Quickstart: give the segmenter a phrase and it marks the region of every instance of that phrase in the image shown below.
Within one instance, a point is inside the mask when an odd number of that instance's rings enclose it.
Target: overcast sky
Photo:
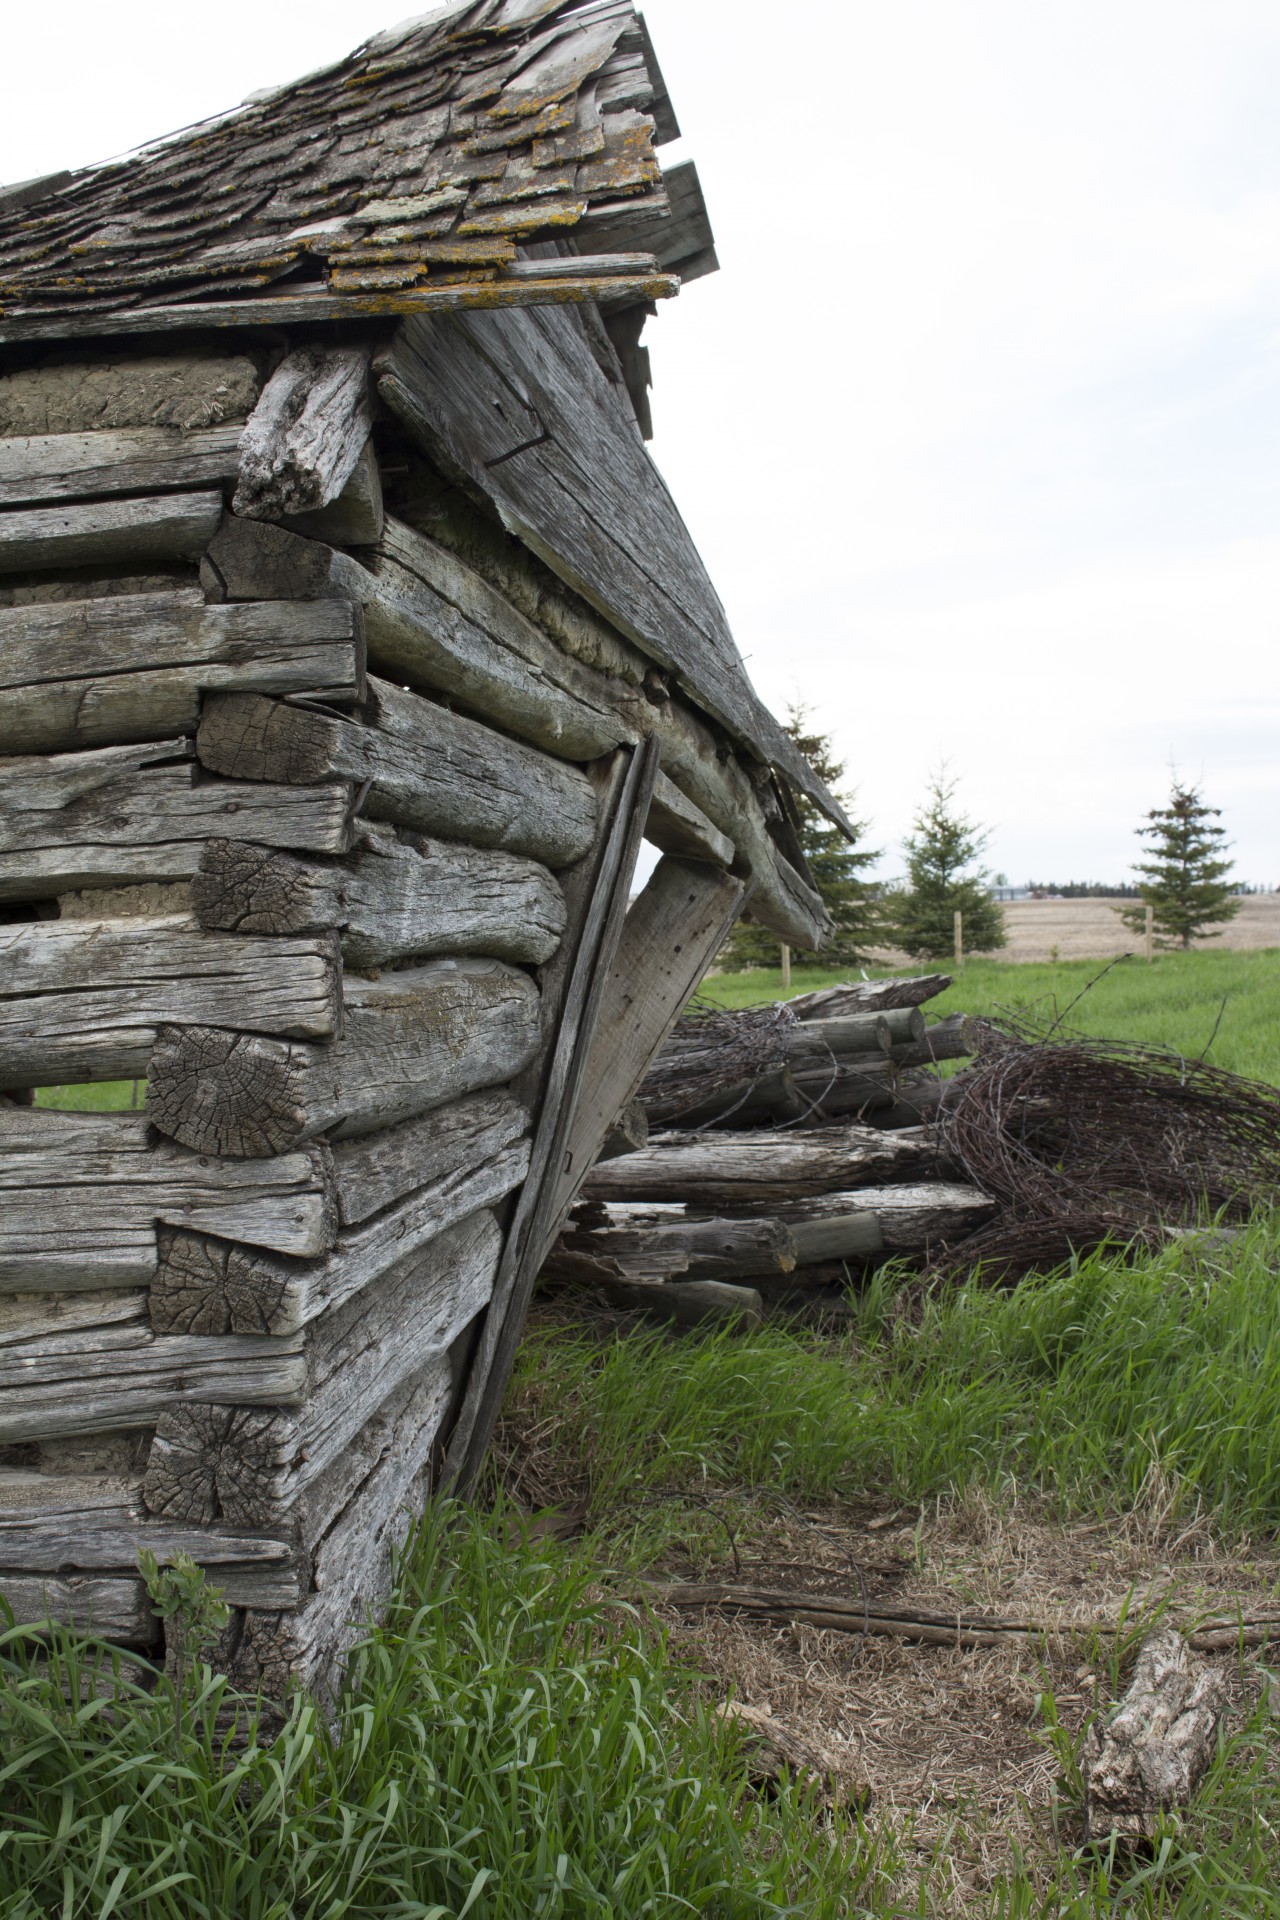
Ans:
[[[759,690],[774,707],[805,698],[835,737],[890,872],[931,767],[948,757],[969,810],[993,829],[988,861],[1013,878],[1123,878],[1140,814],[1165,796],[1171,758],[1224,810],[1243,878],[1280,883],[1277,630],[1280,625],[1280,136],[1280,9],[1275,0],[811,0],[802,9],[742,0],[642,0],[686,138],[663,157],[697,159],[719,243],[722,273],[694,284],[650,325],[657,434],[653,448],[710,566]],[[306,8],[223,0],[218,5],[64,2],[12,9],[6,21],[6,111],[0,122],[0,180],[13,180],[114,154],[338,56],[396,17],[395,0],[314,0]]]

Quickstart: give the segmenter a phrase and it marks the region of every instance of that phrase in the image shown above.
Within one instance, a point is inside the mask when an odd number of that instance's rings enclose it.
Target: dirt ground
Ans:
[[[1114,957],[1141,947],[1142,936],[1131,933],[1120,920],[1120,911],[1131,902],[1118,898],[1009,902],[1003,906],[1009,945],[989,958],[1008,963]],[[1235,919],[1227,924],[1219,938],[1194,942],[1196,948],[1242,950],[1280,947],[1280,894],[1246,896]],[[885,963],[906,964],[905,956],[885,952]]]
[[[974,1498],[858,1517],[837,1510],[779,1519],[742,1549],[742,1569],[698,1567],[696,1577],[764,1587],[836,1592],[857,1607],[865,1577],[870,1604],[1035,1621],[1048,1629],[1043,1640],[968,1649],[758,1622],[713,1612],[667,1614],[672,1639],[715,1684],[832,1749],[871,1791],[871,1814],[891,1820],[921,1859],[934,1858],[941,1912],[963,1913],[970,1898],[992,1886],[1017,1853],[1030,1865],[1058,1841],[1077,1844],[1079,1812],[1060,1795],[1060,1762],[1044,1737],[1043,1696],[1051,1693],[1059,1720],[1073,1737],[1112,1697],[1113,1639],[1090,1632],[1098,1624],[1124,1622],[1122,1675],[1157,1614],[1183,1628],[1213,1618],[1274,1613],[1280,1562],[1273,1551],[1225,1550],[1202,1525],[1165,1525],[1156,1499],[1141,1522],[1133,1516],[1064,1526],[1017,1500],[1003,1505]],[[1227,1681],[1236,1725],[1270,1681],[1255,1652],[1204,1655]],[[694,1569],[671,1565],[670,1578],[694,1578]]]

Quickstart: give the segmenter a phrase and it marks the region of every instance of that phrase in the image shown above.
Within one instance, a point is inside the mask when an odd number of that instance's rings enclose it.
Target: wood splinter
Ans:
[[[1084,1761],[1088,1836],[1094,1839],[1151,1840],[1172,1810],[1186,1805],[1217,1751],[1218,1727],[1228,1703],[1222,1675],[1193,1661],[1186,1638],[1171,1626],[1151,1634],[1140,1651],[1130,1687],[1100,1734],[1095,1723],[1087,1734]]]

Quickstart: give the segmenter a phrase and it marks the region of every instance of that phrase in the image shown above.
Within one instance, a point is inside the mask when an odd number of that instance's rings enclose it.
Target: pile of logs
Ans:
[[[853,1274],[892,1258],[924,1263],[990,1221],[994,1202],[947,1161],[935,1122],[948,1085],[937,1065],[970,1052],[964,1021],[956,1016],[929,1024],[921,1008],[951,984],[948,975],[844,984],[776,1006],[729,1014],[696,1003],[676,1029],[611,1138],[543,1272],[547,1280],[581,1286],[615,1306],[686,1324],[730,1314],[755,1323],[771,1308],[836,1304]]]

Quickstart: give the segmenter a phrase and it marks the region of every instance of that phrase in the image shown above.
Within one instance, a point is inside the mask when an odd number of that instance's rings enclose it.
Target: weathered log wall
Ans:
[[[768,779],[736,757],[722,731],[648,672],[633,643],[594,610],[540,605],[541,565],[507,536],[500,571],[472,566],[446,512],[433,539],[405,520],[377,439],[405,431],[378,418],[369,345],[233,355],[224,350],[19,369],[0,383],[0,1435],[0,1587],[21,1618],[66,1617],[135,1644],[156,1639],[137,1554],[191,1552],[235,1607],[239,1672],[272,1685],[330,1664],[385,1581],[388,1550],[461,1405],[474,1461],[542,1249],[750,881],[758,911],[798,944],[821,930],[811,890],[774,841]],[[668,859],[624,939],[627,895],[645,825]],[[145,1111],[70,1111],[66,1086],[122,1080]],[[475,1329],[500,1279],[500,1312],[479,1343]]]

